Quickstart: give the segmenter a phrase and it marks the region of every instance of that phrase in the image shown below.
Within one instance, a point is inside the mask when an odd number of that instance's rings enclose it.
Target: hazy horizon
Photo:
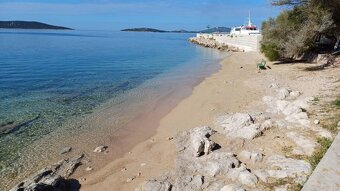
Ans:
[[[222,26],[229,27],[240,25],[245,23],[248,13],[251,12],[253,24],[260,26],[262,21],[271,16],[276,16],[279,12],[279,8],[271,6],[268,0],[263,0],[248,1],[244,0],[215,0],[211,1],[203,0],[189,1],[183,2],[179,0],[164,0],[160,1],[154,0],[147,0],[143,1],[135,0],[61,0],[51,0],[47,2],[42,0],[0,0],[0,20],[14,20],[35,21],[42,22],[54,25],[64,26],[81,30],[119,30],[125,28],[145,27],[169,30],[185,29],[188,30],[202,30],[208,25],[212,27]]]

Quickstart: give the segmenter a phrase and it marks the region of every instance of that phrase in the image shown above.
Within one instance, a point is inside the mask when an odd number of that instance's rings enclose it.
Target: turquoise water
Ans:
[[[212,73],[217,67],[217,61],[223,56],[213,50],[202,49],[186,41],[193,34],[145,33],[130,33],[103,31],[54,31],[0,30],[0,178],[8,182],[21,178],[35,168],[28,168],[26,162],[33,166],[39,155],[32,158],[30,146],[35,144],[57,131],[69,134],[71,121],[84,119],[109,103],[114,108],[131,108],[143,101],[161,97],[160,95],[170,89],[174,92],[183,91],[183,83],[190,87],[200,79]],[[133,116],[126,118],[121,114],[121,121],[130,120]],[[57,140],[62,140],[63,133],[59,133]],[[182,87],[181,89],[176,89],[177,85]],[[123,110],[116,110],[117,114]],[[6,187],[1,185],[0,189]]]

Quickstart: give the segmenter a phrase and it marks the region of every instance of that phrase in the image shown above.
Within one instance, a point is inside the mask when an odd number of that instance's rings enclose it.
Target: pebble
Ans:
[[[72,148],[73,147],[66,147],[62,149],[60,153],[61,154],[65,154],[71,152]]]
[[[127,170],[127,168],[123,167],[121,170],[122,172]]]
[[[107,148],[107,146],[105,146],[101,145],[101,146],[96,147],[93,152],[97,153],[104,152]]]
[[[88,171],[92,171],[94,169],[92,167],[88,167],[84,170]]]
[[[168,137],[167,140],[173,140],[173,137]]]
[[[85,182],[86,180],[86,178],[82,178],[79,180]]]
[[[136,177],[135,176],[127,178],[126,182],[130,182],[134,180]]]
[[[314,120],[314,124],[316,124],[316,125],[320,123],[320,121],[318,120]]]
[[[143,174],[140,172],[138,172],[137,176],[141,176]]]
[[[147,164],[145,163],[141,163],[140,166],[145,166]]]

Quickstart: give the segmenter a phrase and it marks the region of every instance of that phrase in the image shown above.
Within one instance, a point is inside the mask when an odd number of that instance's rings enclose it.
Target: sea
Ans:
[[[136,125],[145,116],[151,116],[156,121],[167,113],[183,99],[191,94],[194,86],[218,70],[220,60],[227,56],[225,53],[191,44],[188,40],[193,34],[125,32],[111,31],[82,31],[78,30],[70,31],[44,30],[0,30],[0,190],[6,190],[47,165],[77,153],[90,153],[96,145],[103,144],[112,145],[116,132],[129,126],[130,130],[120,137],[125,139],[139,132],[145,132],[144,139],[151,135],[149,125]],[[65,155],[59,153],[63,148],[72,146],[72,153]],[[139,129],[134,132],[134,128]]]

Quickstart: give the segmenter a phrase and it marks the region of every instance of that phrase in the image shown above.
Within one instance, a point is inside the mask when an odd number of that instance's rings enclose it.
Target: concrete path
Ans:
[[[340,189],[340,132],[335,139],[331,146],[310,177],[304,186],[302,190],[303,191],[339,191]]]

